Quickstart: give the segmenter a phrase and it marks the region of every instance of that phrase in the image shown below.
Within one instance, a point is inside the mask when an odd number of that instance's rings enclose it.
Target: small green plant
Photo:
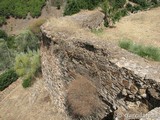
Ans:
[[[101,28],[97,29],[92,29],[91,32],[97,35],[101,35],[103,33],[103,29]]]
[[[105,20],[104,25],[105,26],[113,27],[114,24],[118,21],[119,21],[122,16],[122,12],[118,9],[113,6],[115,5],[112,5],[112,2],[111,4],[109,0],[105,0],[101,5],[102,11],[105,15],[104,22]]]
[[[22,85],[24,88],[30,87],[32,85],[32,81],[31,78],[26,78],[28,79],[24,79]]]
[[[6,18],[2,16],[0,16],[0,26],[1,26],[6,23]]]
[[[146,46],[138,44],[135,43],[129,40],[123,40],[119,42],[119,46],[124,49],[128,50],[128,51],[136,54],[142,57],[150,59],[157,61],[160,61],[160,48],[159,48],[152,46]]]
[[[28,85],[29,87],[31,82],[29,81],[31,80],[35,77],[37,73],[40,69],[40,56],[39,51],[32,51],[30,50],[26,53],[21,53],[16,56],[15,61],[14,68],[16,72],[19,76],[23,78],[24,81],[23,82],[24,85],[22,85],[26,87]]]
[[[18,75],[16,73],[13,69],[10,69],[6,71],[0,75],[0,91],[4,90],[6,88],[12,83],[18,79]]]

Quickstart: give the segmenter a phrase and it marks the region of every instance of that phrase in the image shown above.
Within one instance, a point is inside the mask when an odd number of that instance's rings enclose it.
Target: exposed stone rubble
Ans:
[[[103,26],[104,17],[105,17],[103,13],[97,10],[98,11],[89,11],[85,10],[87,11],[83,11],[77,14],[67,17],[63,18],[66,19],[70,19],[76,22],[82,27],[86,28],[93,29],[99,28]]]
[[[68,18],[61,18],[57,20],[55,19],[50,20],[45,24],[41,28],[43,35],[43,46],[41,50],[42,54],[42,68],[43,76],[45,80],[47,85],[50,89],[50,94],[53,101],[57,101],[55,105],[59,108],[58,110],[63,112],[67,117],[67,112],[65,104],[65,97],[67,85],[73,80],[73,76],[69,73],[74,72],[86,77],[91,78],[92,82],[96,87],[99,92],[100,99],[105,104],[103,112],[99,113],[98,119],[93,116],[85,118],[79,118],[82,120],[90,120],[113,119],[124,120],[126,114],[146,113],[150,110],[156,107],[160,107],[160,67],[160,63],[152,63],[117,47],[116,46],[99,39],[86,31],[83,31],[82,28],[77,27],[76,24]],[[50,53],[50,58],[45,56],[44,45],[46,49],[47,47],[47,52]],[[112,117],[107,117],[111,114]],[[65,23],[67,19],[68,24]]]

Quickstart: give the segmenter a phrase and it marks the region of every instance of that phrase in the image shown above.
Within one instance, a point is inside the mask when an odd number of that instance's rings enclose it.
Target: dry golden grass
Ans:
[[[40,27],[44,22],[45,24],[46,19],[42,18],[40,19],[38,19],[32,23],[29,27],[29,28],[32,32],[36,34],[40,33]]]
[[[109,40],[112,42],[118,43],[119,40],[126,39],[130,39],[137,43],[148,45],[152,45],[155,46],[160,47],[160,16],[160,7],[156,8],[155,8],[148,11],[144,11],[124,17],[115,25],[117,27],[113,28],[107,28],[103,33],[101,36],[103,39]]]
[[[100,108],[101,105],[100,105],[98,96],[96,88],[92,85],[88,79],[82,76],[79,76],[75,79],[77,80],[72,81],[69,86],[68,91],[67,100],[69,105],[69,109],[70,108],[73,115],[74,116],[86,117],[90,115],[95,114],[95,111]]]

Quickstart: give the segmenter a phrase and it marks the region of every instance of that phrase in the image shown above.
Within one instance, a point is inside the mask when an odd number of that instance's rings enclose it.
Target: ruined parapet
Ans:
[[[103,27],[104,17],[105,17],[103,13],[97,10],[95,11],[91,11],[85,10],[87,11],[83,11],[77,14],[67,17],[63,18],[66,19],[70,19],[74,21],[80,25],[80,26],[85,28],[94,29]]]
[[[62,83],[58,88],[55,86],[54,81],[55,79],[50,79],[53,83],[52,90],[58,92],[54,98],[55,99],[62,97],[63,99],[58,101],[64,104],[65,95],[62,95],[68,93],[62,89],[59,92],[59,88],[67,89],[67,87],[74,78],[73,73],[79,74],[88,78],[96,88],[99,93],[99,97],[104,104],[104,108],[103,111],[98,113],[98,117],[94,118],[94,116],[84,117],[79,118],[85,120],[92,120],[111,119],[118,117],[115,115],[114,117],[114,112],[119,109],[123,109],[123,114],[132,113],[145,113],[149,110],[157,106],[160,106],[160,96],[159,98],[160,88],[159,82],[160,80],[160,75],[157,73],[160,73],[159,63],[150,62],[136,55],[130,53],[110,43],[101,40],[87,31],[84,31],[74,20],[73,22],[68,16],[67,18],[53,19],[50,20],[41,27],[43,35],[43,41],[44,45],[52,57],[52,55],[56,58],[51,58],[42,65],[45,66],[49,65],[54,67],[52,69],[56,67],[61,71],[60,73],[61,79],[57,80]],[[46,71],[54,76],[55,72],[46,70],[43,70],[43,66],[42,69],[44,79],[49,79],[46,75]],[[64,106],[58,105],[63,109],[67,109],[67,104]],[[58,65],[55,64],[54,59],[58,62]],[[113,118],[109,118],[109,114]],[[43,49],[40,50],[43,53]]]

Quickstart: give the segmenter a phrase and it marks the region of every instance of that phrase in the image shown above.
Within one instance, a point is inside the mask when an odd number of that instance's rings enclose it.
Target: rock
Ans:
[[[138,88],[134,85],[131,85],[130,87],[130,91],[134,94],[136,94],[138,92]]]
[[[129,95],[129,98],[133,100],[135,99],[135,96],[133,95]]]
[[[125,88],[129,88],[130,86],[130,84],[128,80],[123,80],[122,83]]]
[[[139,92],[140,96],[143,96],[141,97],[145,98],[147,97],[146,90],[147,89],[139,89],[138,94]]]
[[[141,118],[140,120],[160,120],[160,108],[156,108],[150,111]]]
[[[127,90],[125,89],[122,90],[122,95],[125,96],[127,96]]]
[[[159,98],[160,94],[160,93],[158,93],[155,89],[151,88],[147,90],[149,91],[148,92],[152,97],[157,98]]]

